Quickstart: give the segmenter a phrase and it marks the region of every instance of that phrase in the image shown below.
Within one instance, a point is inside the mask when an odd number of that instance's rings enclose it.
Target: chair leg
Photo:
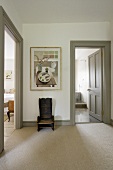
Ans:
[[[10,119],[10,111],[8,111],[7,114],[9,120],[8,121],[9,123]]]
[[[39,125],[38,123],[38,127],[37,131],[39,132],[40,128],[39,129]]]
[[[54,122],[52,125],[52,129],[54,132]]]

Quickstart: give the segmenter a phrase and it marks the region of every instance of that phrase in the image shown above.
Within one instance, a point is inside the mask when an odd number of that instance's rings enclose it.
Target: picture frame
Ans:
[[[60,90],[61,88],[61,47],[30,47],[30,90]]]

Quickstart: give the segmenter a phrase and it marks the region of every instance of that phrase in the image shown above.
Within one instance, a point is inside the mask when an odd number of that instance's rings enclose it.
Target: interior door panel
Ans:
[[[95,118],[101,121],[102,121],[102,113],[101,115],[102,111],[102,62],[101,49],[96,52],[92,54],[88,57],[89,69],[89,89],[88,87],[89,95],[89,114]]]

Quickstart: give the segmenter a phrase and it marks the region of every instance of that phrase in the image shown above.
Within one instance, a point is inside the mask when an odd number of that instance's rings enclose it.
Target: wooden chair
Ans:
[[[38,132],[41,128],[46,128],[51,127],[54,131],[54,116],[52,114],[52,98],[39,98],[39,110],[40,116],[37,117],[37,121],[38,129],[37,128]]]
[[[10,119],[10,113],[14,113],[14,100],[9,100],[8,103],[8,110],[7,115],[9,120],[8,121],[9,123]]]

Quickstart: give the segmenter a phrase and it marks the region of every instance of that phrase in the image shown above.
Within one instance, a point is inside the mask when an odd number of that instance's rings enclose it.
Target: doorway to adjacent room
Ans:
[[[14,110],[15,104],[15,100],[14,102],[16,90],[15,87],[15,60],[16,42],[12,38],[8,32],[6,28],[4,32],[5,40],[4,57],[4,141],[5,141],[11,136],[15,129],[15,108]]]
[[[76,78],[75,69],[75,49],[78,48],[94,48],[101,49],[101,51],[103,55],[101,62],[102,62],[102,77],[101,82],[98,80],[100,79],[98,76],[99,66],[96,73],[93,72],[95,64],[98,66],[98,65],[100,61],[99,57],[90,57],[88,62],[90,66],[89,69],[91,73],[90,75],[89,73],[89,88],[87,89],[89,94],[90,99],[89,102],[89,107],[90,115],[93,116],[95,115],[96,120],[98,116],[98,118],[104,123],[109,124],[111,123],[111,42],[109,41],[71,41],[70,44],[70,124],[73,125],[76,123],[75,118],[75,117],[77,110],[75,107],[75,82]],[[102,87],[101,90],[99,90],[95,89],[94,84],[98,87],[99,83],[101,83]],[[99,104],[101,104],[101,111],[99,105]],[[96,77],[96,79],[92,78],[95,77]],[[97,56],[99,55],[94,55]],[[97,76],[94,75],[96,74]],[[96,81],[96,85],[95,83]],[[95,94],[94,92],[95,90]]]
[[[85,48],[75,48],[75,114],[75,123],[79,123],[98,122],[102,122],[102,86],[103,88],[102,81],[103,77],[102,70],[103,52],[104,52],[102,48],[87,48],[83,47]]]
[[[0,154],[4,149],[4,44],[5,39],[4,32],[6,28],[7,30],[13,39],[15,40],[16,44],[15,64],[16,70],[15,82],[16,92],[15,101],[16,105],[15,110],[16,113],[15,118],[15,127],[16,129],[20,129],[23,125],[23,120],[22,122],[23,116],[22,117],[23,113],[23,73],[22,75],[23,69],[23,40],[21,36],[16,28],[6,13],[4,9],[0,6],[0,21],[1,25],[0,30],[0,57],[0,65],[1,71],[0,75],[1,79],[0,84],[0,121]]]

